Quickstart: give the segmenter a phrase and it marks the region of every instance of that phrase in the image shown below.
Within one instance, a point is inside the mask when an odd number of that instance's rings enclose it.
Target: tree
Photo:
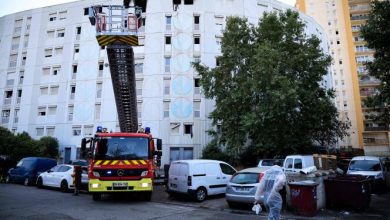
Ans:
[[[385,122],[386,125],[390,124],[390,111],[389,107],[390,101],[390,0],[380,1],[374,0],[371,5],[372,9],[366,24],[362,27],[361,32],[362,36],[367,42],[367,46],[375,50],[374,55],[374,60],[366,65],[370,75],[382,81],[378,89],[379,93],[369,98],[365,103],[368,107],[374,107],[375,112],[379,113],[378,115],[375,113],[370,116],[377,121]]]
[[[39,144],[42,152],[41,153],[42,155],[46,157],[57,158],[58,156],[59,144],[57,139],[49,136],[44,136],[46,137],[42,137],[39,141]]]
[[[323,78],[327,73],[331,58],[323,53],[320,47],[320,40],[314,36],[306,36],[304,32],[304,23],[300,21],[298,13],[289,10],[284,13],[265,13],[256,27],[250,24],[245,18],[232,17],[228,18],[221,44],[222,55],[217,58],[217,66],[213,69],[199,63],[193,63],[201,78],[200,82],[206,98],[215,99],[215,108],[210,115],[214,126],[220,124],[222,128],[217,137],[220,143],[226,144],[228,153],[232,155],[244,153],[246,149],[251,148],[270,156],[275,155],[283,155],[300,152],[316,143],[331,145],[344,136],[349,125],[338,120],[338,112],[332,101],[334,97],[334,91],[326,88],[321,84]]]

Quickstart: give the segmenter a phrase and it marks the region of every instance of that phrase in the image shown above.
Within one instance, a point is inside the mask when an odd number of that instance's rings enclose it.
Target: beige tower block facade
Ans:
[[[326,32],[328,36],[329,51],[332,58],[331,71],[333,75],[333,85],[336,92],[335,104],[339,111],[341,120],[350,120],[351,126],[348,132],[350,135],[339,141],[339,147],[346,147],[363,148],[363,132],[364,130],[359,89],[359,84],[354,51],[354,45],[352,41],[351,23],[349,17],[348,1],[340,0],[297,0],[296,7],[301,11],[314,18],[322,27]]]

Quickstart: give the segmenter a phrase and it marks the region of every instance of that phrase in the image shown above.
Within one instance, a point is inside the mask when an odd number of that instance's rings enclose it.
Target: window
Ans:
[[[169,118],[170,105],[170,101],[164,101],[163,104],[163,117],[165,118]]]
[[[46,107],[42,106],[43,107],[38,107],[38,116],[45,116],[46,114]]]
[[[194,18],[194,30],[199,30],[200,29],[199,24],[200,20],[200,16],[199,15],[195,15]]]
[[[73,73],[77,73],[78,66],[79,65],[75,64],[72,66],[73,72]]]
[[[63,11],[59,12],[59,20],[63,20],[66,19],[67,11]]]
[[[48,87],[47,86],[45,87],[41,87],[40,90],[40,94],[43,95],[47,95],[48,93]]]
[[[142,90],[143,84],[143,80],[137,80],[136,83],[136,95],[138,96],[142,96]]]
[[[295,159],[294,162],[294,168],[297,169],[302,169],[302,160],[300,159]]]
[[[57,107],[58,106],[49,106],[48,109],[48,115],[56,115]]]
[[[44,134],[44,128],[43,127],[39,127],[37,128],[36,129],[36,136],[43,136]]]
[[[95,104],[95,119],[98,120],[100,119],[101,108],[101,104]]]
[[[17,61],[17,59],[18,55],[16,54],[11,54],[9,58],[9,67],[11,68],[16,67]]]
[[[199,78],[195,78],[194,81],[194,93],[196,94],[200,94],[200,79]]]
[[[166,57],[165,60],[165,72],[170,72],[171,58],[170,57]]]
[[[194,37],[194,44],[198,44],[199,46],[200,42],[200,37]]]
[[[171,36],[165,36],[165,44],[170,45],[171,43]]]
[[[72,121],[73,119],[73,114],[74,106],[73,105],[69,105],[68,108],[68,121]]]
[[[192,126],[193,128],[192,124],[185,124],[184,127],[184,134],[191,134],[192,136]]]
[[[45,57],[47,58],[48,57],[52,57],[52,48],[46,48],[44,52]]]
[[[337,44],[340,44],[340,42],[341,41],[337,40]]]
[[[76,34],[79,35],[81,34],[81,27],[76,27]]]
[[[8,109],[6,110],[2,110],[2,117],[5,118],[10,117],[10,110]]]
[[[143,63],[137,63],[134,65],[135,71],[135,73],[138,74],[143,73]]]
[[[173,134],[179,134],[180,128],[180,123],[170,123],[170,127],[172,135]]]
[[[172,16],[166,16],[166,30],[171,30],[172,18]]]
[[[232,175],[236,173],[236,172],[233,168],[226,164],[220,163],[220,165],[222,172],[223,173],[227,175]]]
[[[10,91],[5,91],[5,97],[8,98],[12,98],[13,92],[12,90],[8,90]]]
[[[200,103],[202,102],[198,101],[194,101],[194,116],[195,118],[199,118],[200,116]]]
[[[141,119],[142,117],[142,102],[138,102],[137,105],[137,113],[138,119]]]
[[[48,30],[47,33],[47,38],[54,38],[55,31],[53,30]]]
[[[99,71],[103,70],[104,66],[103,63],[100,62],[99,65]]]
[[[70,98],[72,101],[75,97],[76,87],[75,85],[71,85],[70,88]]]
[[[170,80],[164,80],[164,95],[169,95],[170,93]]]
[[[289,168],[293,168],[293,159],[292,158],[288,158],[286,161],[286,167]]]
[[[65,29],[61,29],[57,30],[57,37],[60,38],[65,36]]]
[[[59,87],[60,86],[56,85],[54,86],[50,86],[50,95],[58,95]]]
[[[84,15],[89,15],[89,8],[87,7],[88,8],[84,8]]]
[[[79,53],[79,49],[80,51],[79,46],[80,45],[75,45],[74,48],[74,52],[75,54]]]
[[[81,134],[81,126],[73,126],[72,128],[72,132],[73,136],[80,136]]]
[[[342,64],[342,60],[340,58],[339,63],[340,64]]]
[[[60,73],[61,67],[59,66],[55,66],[57,67],[53,67],[53,75],[58,75]]]
[[[53,13],[49,14],[49,21],[55,21],[57,17],[56,18],[57,14],[58,13]]]
[[[49,75],[50,73],[50,67],[44,67],[42,70],[42,75]]]
[[[184,4],[187,5],[193,5],[193,0],[184,0]]]
[[[93,134],[93,125],[85,125],[84,128],[84,136],[92,136]]]
[[[102,82],[100,82],[96,84],[96,98],[101,98],[102,96]]]
[[[61,55],[63,52],[63,47],[59,47],[55,48],[55,55]]]

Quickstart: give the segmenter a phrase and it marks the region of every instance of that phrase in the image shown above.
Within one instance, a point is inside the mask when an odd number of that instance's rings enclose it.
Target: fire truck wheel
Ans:
[[[100,201],[101,199],[101,194],[99,193],[93,193],[92,196],[93,196],[93,200],[96,201]]]
[[[69,191],[68,184],[66,180],[63,180],[61,183],[60,188],[62,193],[63,192],[65,193]]]

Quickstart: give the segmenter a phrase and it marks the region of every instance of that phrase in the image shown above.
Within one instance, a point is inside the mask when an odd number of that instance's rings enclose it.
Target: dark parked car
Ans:
[[[11,168],[8,172],[6,179],[6,182],[9,183],[11,182],[22,183],[27,186],[28,185],[35,184],[37,177],[43,172],[44,172],[57,165],[57,164],[56,160],[51,158],[37,157],[26,157],[28,158],[24,158],[18,162],[15,168]]]

